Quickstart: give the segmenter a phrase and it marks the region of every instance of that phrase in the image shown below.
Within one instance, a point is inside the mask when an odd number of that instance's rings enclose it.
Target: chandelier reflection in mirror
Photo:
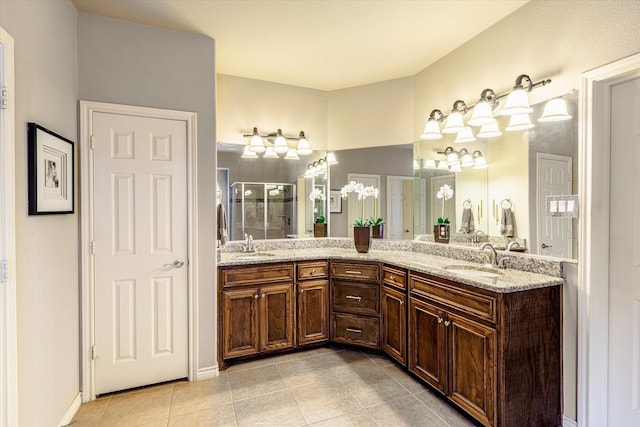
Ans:
[[[318,177],[326,177],[327,173],[327,169],[329,165],[333,165],[338,163],[334,153],[329,151],[325,157],[311,163],[307,165],[304,176],[305,178]]]
[[[529,115],[533,110],[529,103],[529,93],[534,89],[551,83],[550,78],[534,83],[528,75],[522,74],[516,78],[514,87],[511,92],[498,95],[490,88],[483,90],[477,103],[469,107],[463,100],[455,100],[450,115],[444,115],[440,109],[434,109],[430,114],[421,137],[424,140],[434,140],[441,139],[444,134],[457,134],[454,143],[466,143],[475,141],[476,137],[485,138],[493,138],[501,135],[496,116],[509,116],[509,122],[505,130],[509,132],[529,129],[534,127]],[[555,97],[546,103],[542,116],[537,121],[544,122],[560,121],[570,119],[564,99]],[[502,108],[497,114],[493,114],[503,98],[506,98]],[[473,109],[471,116],[465,124],[464,117]],[[472,127],[479,128],[475,136]]]
[[[455,172],[462,172],[463,168],[484,169],[488,167],[486,160],[480,150],[471,152],[466,148],[462,148],[457,151],[450,146],[441,151],[436,152],[446,158],[437,161],[434,159],[414,159],[414,170],[423,169],[434,169]]]
[[[259,158],[258,154],[262,154],[262,158],[282,158],[292,160],[299,160],[299,156],[305,156],[311,154],[313,151],[307,138],[304,131],[300,131],[298,136],[294,137],[284,135],[280,129],[273,133],[263,134],[259,133],[256,126],[251,134],[242,134],[246,138],[250,138],[249,145],[245,145],[242,158]],[[289,146],[289,141],[296,141],[295,148]]]

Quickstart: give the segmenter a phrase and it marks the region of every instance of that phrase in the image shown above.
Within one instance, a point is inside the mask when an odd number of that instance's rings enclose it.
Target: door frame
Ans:
[[[386,192],[386,218],[389,219],[391,218],[391,214],[392,208],[390,201],[391,200],[390,195],[391,181],[399,181],[404,183],[406,181],[412,181],[413,183],[414,177],[405,176],[387,175]],[[404,214],[404,204],[402,207]],[[409,195],[413,198],[413,194]],[[408,195],[405,194],[405,197],[408,197]],[[412,229],[414,224],[411,224]],[[404,235],[404,230],[402,234]]]
[[[530,243],[530,248],[536,247],[535,254],[540,254],[540,243],[542,239],[542,225],[545,206],[540,204],[540,175],[540,160],[545,159],[565,162],[568,166],[569,173],[569,179],[572,180],[571,172],[573,167],[572,162],[573,158],[569,156],[553,154],[544,152],[537,152],[536,155],[536,230],[536,241]],[[569,247],[569,254],[563,258],[569,258],[573,258],[574,240],[573,230],[571,230],[571,241]],[[572,182],[570,182],[568,192],[564,194],[571,194],[572,186]]]
[[[81,206],[81,304],[82,319],[81,347],[82,402],[87,402],[95,399],[95,368],[92,358],[92,347],[95,342],[94,260],[91,251],[91,242],[93,238],[93,175],[94,171],[93,152],[90,148],[92,141],[91,133],[93,113],[104,113],[183,121],[186,123],[187,139],[187,184],[188,282],[187,286],[188,314],[188,378],[191,382],[197,379],[198,356],[198,309],[197,279],[198,263],[197,249],[198,245],[197,194],[197,113],[87,101],[80,101],[80,152]]]
[[[15,185],[15,121],[14,68],[14,39],[0,26],[0,44],[3,53],[0,63],[3,69],[4,82],[0,81],[7,89],[7,108],[0,113],[2,124],[0,131],[0,139],[3,143],[3,153],[0,157],[0,194],[4,208],[2,212],[3,221],[0,225],[4,236],[0,244],[0,259],[6,259],[9,273],[7,280],[4,284],[0,284],[2,297],[0,301],[0,316],[2,320],[0,324],[0,372],[3,379],[0,383],[0,425],[18,425],[18,397],[17,364],[18,358],[17,345],[17,300],[16,291],[17,287],[16,272],[17,259],[15,229],[16,224]]]
[[[583,73],[581,80],[580,103],[581,126],[579,152],[580,170],[579,191],[583,217],[579,229],[579,267],[578,326],[578,426],[607,426],[608,412],[608,377],[609,281],[609,229],[602,224],[608,224],[610,215],[609,207],[610,163],[611,142],[610,138],[611,86],[640,76],[640,53]]]

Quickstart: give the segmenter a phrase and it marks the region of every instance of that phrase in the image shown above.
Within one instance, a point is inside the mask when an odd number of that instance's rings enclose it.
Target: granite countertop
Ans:
[[[563,278],[512,269],[485,269],[498,274],[498,277],[481,277],[474,275],[456,273],[442,267],[468,268],[484,270],[483,264],[440,256],[404,250],[379,250],[373,249],[364,254],[358,253],[354,249],[336,248],[306,248],[302,250],[283,249],[266,250],[253,253],[235,252],[222,252],[218,266],[226,266],[284,262],[324,259],[382,262],[447,279],[492,291],[506,293],[564,284]]]

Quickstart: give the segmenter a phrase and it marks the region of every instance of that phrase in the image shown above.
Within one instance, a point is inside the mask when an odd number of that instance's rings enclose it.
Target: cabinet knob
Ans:
[[[304,289],[301,289],[300,292],[302,295],[304,293]]]
[[[311,270],[311,274],[316,274],[316,269],[315,268]]]
[[[439,317],[437,319],[438,323],[442,323],[444,319]]]
[[[394,275],[390,275],[390,280],[394,281],[395,280],[395,276]]]
[[[264,292],[262,295],[262,298],[265,298],[266,294]]]
[[[404,303],[405,302],[401,300],[400,303],[400,305],[403,305]]]
[[[449,326],[451,323],[451,321],[447,321],[449,320],[445,321],[445,326]]]
[[[255,299],[258,299],[259,297],[258,293],[257,295],[256,293],[254,296]]]

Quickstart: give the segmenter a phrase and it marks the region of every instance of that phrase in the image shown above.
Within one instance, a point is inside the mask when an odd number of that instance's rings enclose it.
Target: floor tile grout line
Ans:
[[[233,411],[235,425],[238,426],[238,420],[235,402],[233,398],[233,393],[229,376],[228,372],[225,372],[225,377],[227,382],[229,395],[230,398]]]

